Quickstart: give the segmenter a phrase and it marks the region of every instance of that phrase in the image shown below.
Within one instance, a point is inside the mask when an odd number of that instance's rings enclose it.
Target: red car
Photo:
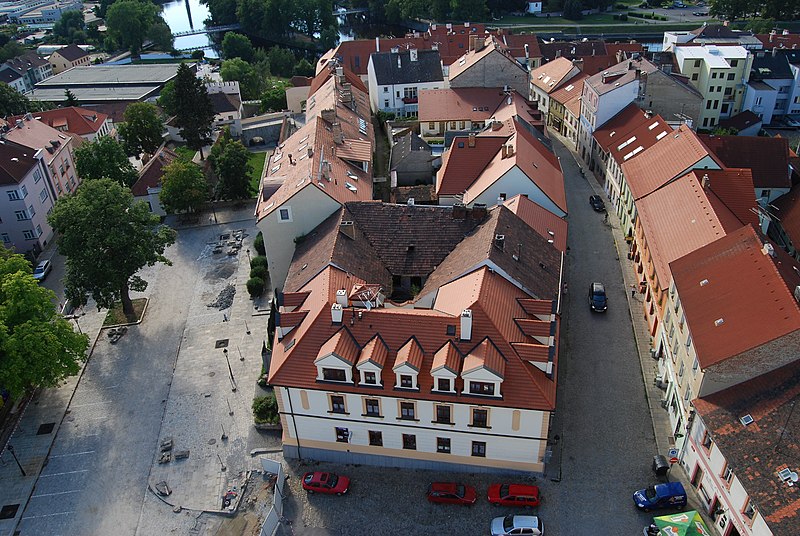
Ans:
[[[474,487],[454,482],[434,482],[429,487],[426,494],[427,500],[433,503],[473,505],[477,499],[477,494]]]
[[[318,493],[333,494],[340,496],[348,492],[350,481],[348,477],[343,476],[339,476],[333,473],[323,472],[308,472],[303,477],[302,487],[310,494]]]
[[[537,486],[517,484],[492,484],[488,490],[488,501],[495,506],[514,506],[535,507],[540,504],[539,488]]]

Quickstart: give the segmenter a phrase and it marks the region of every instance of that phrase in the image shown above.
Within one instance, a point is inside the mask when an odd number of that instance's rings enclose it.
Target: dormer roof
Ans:
[[[360,352],[359,348],[352,336],[344,327],[335,333],[321,346],[317,356],[316,362],[329,356],[334,355],[351,365],[355,364]]]
[[[423,350],[416,338],[412,336],[398,351],[393,368],[395,371],[401,367],[406,365],[418,372],[420,371],[424,354]]]
[[[506,359],[489,337],[486,337],[480,342],[465,356],[461,374],[465,376],[478,370],[483,369],[503,379],[505,372]]]

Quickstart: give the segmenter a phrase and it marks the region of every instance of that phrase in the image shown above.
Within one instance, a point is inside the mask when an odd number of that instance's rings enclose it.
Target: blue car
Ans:
[[[633,495],[633,499],[637,507],[646,512],[655,509],[661,509],[665,508],[676,509],[681,509],[685,507],[687,503],[687,495],[683,485],[679,482],[667,482],[648,487],[644,489],[636,491]]]

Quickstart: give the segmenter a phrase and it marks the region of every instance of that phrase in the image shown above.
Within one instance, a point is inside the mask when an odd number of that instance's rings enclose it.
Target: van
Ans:
[[[679,482],[667,482],[648,487],[637,491],[633,495],[633,499],[637,507],[646,512],[653,509],[671,508],[672,509],[680,509],[686,506],[687,502],[687,495],[683,485]]]

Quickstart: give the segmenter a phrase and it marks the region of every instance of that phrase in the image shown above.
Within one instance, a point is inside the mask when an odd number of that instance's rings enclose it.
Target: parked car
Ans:
[[[538,486],[518,484],[498,484],[491,484],[487,492],[489,502],[496,506],[506,506],[535,507],[539,505],[540,501],[539,489]]]
[[[340,496],[348,492],[350,483],[349,477],[344,476],[340,476],[333,473],[325,472],[307,472],[303,477],[302,487],[310,494],[318,493],[333,494]]]
[[[680,509],[686,506],[687,502],[687,495],[683,485],[679,482],[668,482],[658,484],[636,491],[633,495],[634,502],[638,508],[646,512],[655,509],[671,508]]]
[[[605,207],[604,203],[599,195],[590,195],[589,200],[590,205],[596,212],[605,212]]]
[[[33,277],[38,281],[44,280],[52,268],[51,260],[44,260],[39,263],[35,268],[33,272]]]
[[[513,535],[538,536],[542,536],[544,532],[543,524],[537,516],[530,516],[508,515],[507,516],[494,518],[491,523],[491,536],[509,536]]]
[[[800,120],[797,118],[793,118],[787,115],[784,119],[785,122],[788,126],[798,128],[796,127],[800,127]]]
[[[700,17],[703,16],[708,16],[708,12],[693,12],[693,15],[696,16]]]
[[[603,284],[598,282],[593,282],[590,286],[589,297],[588,295],[590,310],[597,312],[605,312],[607,309],[607,298],[605,289]]]
[[[429,487],[426,493],[427,500],[433,503],[454,504],[472,505],[477,501],[477,494],[475,488],[468,485],[452,482],[433,482]]]

